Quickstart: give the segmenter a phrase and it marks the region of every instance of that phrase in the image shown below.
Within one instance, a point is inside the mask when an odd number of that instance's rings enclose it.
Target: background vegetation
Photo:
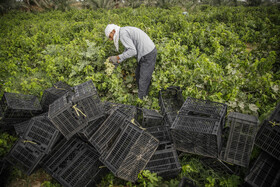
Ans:
[[[148,108],[159,109],[158,100],[158,90],[172,85],[181,86],[185,98],[189,96],[228,104],[228,112],[233,111],[259,116],[260,122],[273,110],[279,100],[280,72],[280,58],[279,54],[280,36],[280,13],[278,5],[253,7],[258,1],[249,1],[240,6],[241,2],[233,1],[179,1],[172,0],[150,1],[128,1],[123,2],[106,0],[85,0],[80,2],[60,0],[24,0],[19,2],[0,0],[1,17],[0,24],[0,96],[5,92],[13,92],[36,95],[41,98],[43,91],[57,81],[63,81],[73,86],[92,79],[99,92],[101,99],[120,103],[144,106]],[[110,55],[117,55],[113,43],[105,39],[104,30],[108,23],[113,23],[122,26],[134,26],[140,28],[148,34],[155,43],[158,50],[157,62],[150,90],[149,96],[142,101],[137,98],[137,89],[134,76],[134,72],[137,64],[136,59],[128,59],[120,65],[111,76],[106,76],[104,62]],[[237,186],[242,183],[246,169],[242,169],[239,176],[231,176],[214,172],[202,166],[197,155],[181,154],[180,159],[182,166],[182,173],[175,179],[163,179],[146,171],[140,174],[137,186],[177,186],[182,176],[190,177],[200,186]],[[29,184],[37,180],[43,182],[44,186],[58,185],[41,169],[29,178],[14,168],[10,173],[9,186],[17,186],[19,181]],[[7,153],[17,137],[13,134],[1,131],[0,138],[0,152],[1,158]],[[111,173],[101,182],[102,186],[136,185],[117,179]],[[255,149],[252,155],[253,160],[259,152]]]

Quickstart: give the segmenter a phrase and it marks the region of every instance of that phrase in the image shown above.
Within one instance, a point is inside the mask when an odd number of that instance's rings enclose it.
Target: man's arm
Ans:
[[[119,58],[119,62],[125,61],[124,60],[132,57],[137,55],[137,52],[131,37],[129,36],[127,32],[121,32],[123,33],[119,33],[121,34],[120,39],[126,50],[121,54],[118,56],[117,57]]]

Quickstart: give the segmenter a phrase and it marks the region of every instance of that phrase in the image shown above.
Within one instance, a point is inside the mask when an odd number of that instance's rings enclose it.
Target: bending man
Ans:
[[[113,40],[117,51],[119,50],[119,39],[125,48],[125,51],[121,54],[117,56],[111,56],[110,59],[115,65],[117,65],[124,60],[132,57],[137,56],[138,65],[135,72],[138,89],[138,97],[141,99],[148,94],[150,84],[156,61],[157,51],[154,43],[145,32],[138,28],[129,26],[125,27],[120,27],[113,24],[108,24],[105,30],[105,35],[111,40]]]

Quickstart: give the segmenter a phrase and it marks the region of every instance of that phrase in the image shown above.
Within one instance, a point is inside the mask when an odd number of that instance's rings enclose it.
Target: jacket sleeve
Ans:
[[[125,51],[121,54],[119,55],[120,59],[119,61],[121,62],[125,60],[126,59],[130,58],[137,55],[137,52],[135,46],[133,42],[133,39],[129,36],[127,32],[121,32],[120,35],[120,39],[125,48]]]

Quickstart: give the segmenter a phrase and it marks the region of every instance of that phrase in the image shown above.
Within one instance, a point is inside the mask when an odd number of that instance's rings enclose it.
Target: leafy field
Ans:
[[[277,7],[221,7],[201,6],[189,12],[187,16],[182,14],[182,8],[176,7],[165,9],[141,6],[139,9],[125,8],[109,10],[100,9],[95,11],[90,10],[50,11],[41,13],[11,12],[0,17],[0,97],[5,92],[13,92],[36,95],[41,98],[43,91],[57,81],[63,81],[73,86],[92,79],[102,100],[134,105],[138,104],[148,108],[159,109],[158,100],[158,90],[173,85],[182,87],[184,97],[192,97],[220,102],[228,104],[228,112],[232,111],[255,115],[262,121],[275,106],[280,96],[280,12]],[[121,63],[112,75],[108,76],[105,72],[105,62],[108,57],[117,54],[113,43],[105,38],[104,29],[109,22],[122,26],[134,26],[140,28],[148,34],[155,43],[158,51],[157,60],[149,95],[144,101],[138,100],[136,83],[134,75],[137,63],[135,58],[127,60]],[[158,185],[164,183],[169,186],[176,185],[182,176],[187,176],[194,179],[200,186],[236,186],[242,182],[243,177],[221,175],[205,169],[199,162],[197,158],[189,155],[185,155],[181,158],[182,166],[182,171],[179,177],[165,182],[160,178],[145,172],[139,178],[139,185],[150,184]],[[102,185],[130,185],[109,175],[103,181]],[[8,143],[7,134],[3,133],[0,138],[0,146]],[[2,157],[7,152],[9,146],[5,145],[4,149],[0,152]],[[16,174],[12,177],[21,177]],[[120,51],[124,51],[122,45]],[[50,185],[47,181],[46,185]]]

